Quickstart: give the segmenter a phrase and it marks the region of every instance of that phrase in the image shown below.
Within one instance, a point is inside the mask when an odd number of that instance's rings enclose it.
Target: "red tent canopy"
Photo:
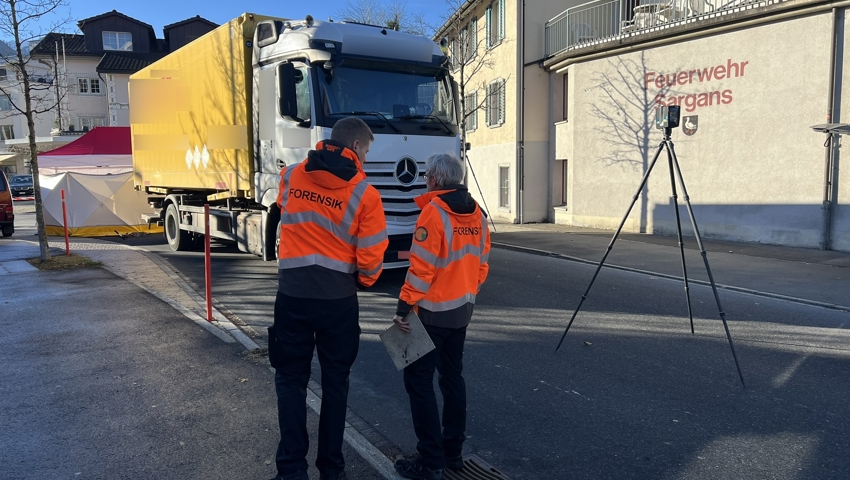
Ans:
[[[41,153],[40,155],[49,156],[82,155],[132,155],[130,127],[96,127],[76,140],[51,151]]]
[[[100,174],[112,174],[128,172],[132,171],[132,152],[130,127],[97,127],[72,142],[50,151],[39,154],[39,174],[56,174],[69,171],[81,173]]]

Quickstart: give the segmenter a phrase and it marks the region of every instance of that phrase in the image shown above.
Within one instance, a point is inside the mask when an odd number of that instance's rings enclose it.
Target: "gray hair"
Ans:
[[[433,177],[437,185],[443,187],[449,185],[462,184],[464,176],[464,166],[460,159],[454,155],[446,153],[433,155],[426,160],[426,171],[429,176]]]

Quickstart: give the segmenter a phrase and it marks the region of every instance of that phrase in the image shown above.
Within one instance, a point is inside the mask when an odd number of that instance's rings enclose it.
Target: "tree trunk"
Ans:
[[[23,56],[19,29],[20,25],[17,16],[16,1],[9,1],[12,26],[13,26],[16,51],[19,66],[18,73],[22,76],[25,105],[25,116],[27,120],[30,155],[30,162],[33,178],[36,215],[40,252],[40,257],[42,264],[50,259],[50,253],[48,239],[46,233],[43,210],[43,206],[38,171],[38,155],[32,105],[32,98],[30,86],[30,81]]]

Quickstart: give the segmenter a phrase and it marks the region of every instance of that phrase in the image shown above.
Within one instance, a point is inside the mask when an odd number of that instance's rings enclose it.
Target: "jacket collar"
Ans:
[[[415,198],[415,202],[420,209],[422,209],[438,196],[447,193],[455,191],[455,189],[443,189],[441,190],[434,190],[421,195]]]
[[[359,173],[365,174],[362,165],[362,163],[357,154],[351,149],[339,143],[332,140],[326,140],[316,143],[315,151],[320,152],[325,155],[332,157],[340,157],[351,161],[357,169]]]

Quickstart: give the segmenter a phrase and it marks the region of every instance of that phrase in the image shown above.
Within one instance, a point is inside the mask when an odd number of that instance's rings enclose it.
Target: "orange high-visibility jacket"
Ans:
[[[382,271],[384,253],[388,245],[385,216],[380,195],[376,189],[368,184],[359,159],[353,151],[331,140],[317,143],[316,149],[309,152],[307,160],[282,171],[277,202],[281,210],[279,256],[279,292],[292,297],[322,299],[337,299],[356,294],[357,282],[366,287],[373,285]]]
[[[404,316],[415,304],[422,323],[449,328],[465,327],[470,321],[476,296],[489,271],[488,259],[490,248],[490,238],[485,215],[463,186],[451,186],[450,189],[429,192],[416,200],[422,211],[417,222],[411,249],[410,268],[400,294],[397,314]]]

